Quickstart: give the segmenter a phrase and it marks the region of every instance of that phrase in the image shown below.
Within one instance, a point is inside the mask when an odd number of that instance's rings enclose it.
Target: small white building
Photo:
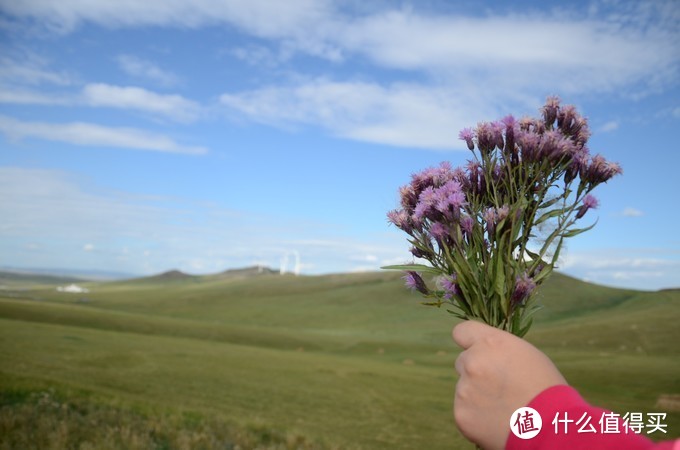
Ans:
[[[89,289],[82,287],[79,286],[75,284],[71,284],[67,286],[60,286],[55,289],[59,292],[74,293],[88,293]]]

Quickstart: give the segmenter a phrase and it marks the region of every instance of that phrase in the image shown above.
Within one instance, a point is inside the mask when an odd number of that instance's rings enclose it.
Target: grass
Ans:
[[[450,411],[456,377],[452,368],[457,351],[449,335],[455,321],[444,312],[417,305],[420,299],[404,290],[396,274],[382,273],[312,277],[267,275],[257,276],[155,278],[128,282],[89,284],[89,294],[58,293],[48,283],[0,293],[0,448],[95,448],[179,448],[354,448],[358,449],[473,448],[455,429]],[[542,290],[544,305],[528,338],[552,357],[568,379],[590,401],[616,411],[666,412],[670,437],[680,436],[680,413],[655,406],[661,397],[680,394],[679,330],[680,294],[677,290],[648,293],[595,286],[556,274]],[[45,442],[58,442],[61,447],[49,447]]]

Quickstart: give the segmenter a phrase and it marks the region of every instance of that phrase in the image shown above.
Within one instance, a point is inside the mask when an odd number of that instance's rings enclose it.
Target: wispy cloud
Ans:
[[[561,260],[559,269],[567,273],[593,282],[615,286],[641,287],[651,289],[661,287],[680,287],[680,279],[678,275],[680,271],[680,249],[634,249],[607,249],[573,252],[568,252]]]
[[[52,85],[65,86],[72,84],[74,81],[73,76],[63,71],[58,71],[51,68],[48,60],[32,52],[20,51],[14,48],[12,52],[0,57],[0,80],[9,84],[34,85],[48,84]]]
[[[644,215],[643,211],[637,209],[632,207],[626,207],[621,213],[622,216],[627,217],[640,217]]]
[[[84,86],[81,91],[77,93],[70,91],[60,93],[48,92],[34,89],[14,88],[0,86],[0,103],[11,104],[42,105],[48,106],[59,105],[75,107],[84,106],[96,108],[114,108],[123,110],[143,112],[155,118],[163,118],[182,123],[190,123],[199,119],[204,112],[204,108],[196,102],[175,94],[161,94],[135,86],[118,86],[102,83],[91,83]]]
[[[26,245],[31,244],[40,252],[43,265],[63,266],[66,253],[73,268],[98,265],[114,270],[151,273],[176,268],[191,271],[209,272],[258,263],[278,267],[282,256],[298,252],[306,272],[318,273],[349,270],[357,264],[356,258],[361,257],[365,264],[377,269],[382,261],[395,256],[396,242],[402,243],[400,238],[394,240],[368,235],[362,240],[351,238],[331,227],[301,218],[293,219],[265,214],[249,213],[181,198],[150,196],[109,189],[81,176],[56,170],[0,167],[0,251],[0,264],[26,265],[33,261],[26,251]]]
[[[20,121],[11,117],[0,115],[0,132],[12,140],[20,140],[26,138],[35,138],[72,144],[81,146],[121,148],[162,152],[198,155],[205,154],[208,150],[202,147],[192,147],[179,144],[169,137],[134,128],[110,127],[89,123],[80,122],[62,123],[58,124],[54,123]]]
[[[66,95],[60,95],[13,87],[0,86],[0,103],[5,104],[43,105],[68,105],[73,103],[73,99],[72,96]]]
[[[108,27],[157,26],[169,26],[187,28],[194,28],[222,23],[229,23],[264,37],[278,37],[284,35],[297,34],[304,35],[310,31],[299,27],[303,25],[311,25],[328,18],[332,8],[329,0],[290,0],[286,2],[272,2],[268,0],[236,0],[228,2],[216,0],[181,0],[170,2],[157,1],[137,2],[123,2],[115,5],[99,2],[87,2],[83,3],[78,0],[63,0],[57,4],[48,1],[18,2],[2,1],[3,10],[12,15],[36,18],[59,32],[70,32],[85,21]]]
[[[231,2],[183,0],[171,2],[126,2],[111,8],[104,3],[64,0],[59,2],[13,2],[3,5],[9,14],[38,18],[47,23],[56,23],[61,29],[72,29],[84,21],[111,27],[155,25],[193,28],[226,22],[256,37],[276,40],[282,47],[337,61],[359,55],[383,67],[430,72],[445,76],[474,75],[506,85],[551,87],[559,84],[563,90],[575,91],[612,90],[635,82],[658,83],[673,81],[678,69],[677,45],[679,33],[676,26],[678,14],[673,1],[661,1],[643,5],[617,5],[615,11],[610,11],[606,2],[595,2],[589,13],[573,9],[544,13],[467,15],[459,14],[432,14],[411,9],[377,9],[359,16],[331,1],[295,0],[279,5],[266,0],[242,0]],[[131,73],[164,79],[164,72],[147,61],[124,54],[121,61]]]
[[[130,75],[155,82],[167,87],[176,85],[180,82],[180,78],[172,72],[162,69],[154,63],[150,61],[131,55],[119,55],[117,60],[122,70]]]
[[[453,131],[470,125],[475,121],[491,113],[489,105],[493,105],[493,100],[481,106],[478,95],[484,96],[477,87],[464,92],[443,87],[437,88],[413,84],[398,83],[386,87],[376,83],[360,82],[339,82],[322,79],[317,79],[295,85],[280,87],[272,86],[250,91],[224,94],[219,98],[223,105],[255,121],[281,126],[290,126],[299,124],[320,126],[339,136],[369,142],[434,149],[463,149],[464,145],[458,142]]]
[[[594,1],[589,9],[565,8],[548,11],[527,10],[517,13],[479,11],[475,14],[463,11],[435,14],[414,8],[394,8],[390,3],[363,10],[332,1],[293,0],[279,4],[268,0],[141,2],[124,2],[112,8],[103,3],[65,0],[58,2],[11,2],[4,6],[8,14],[36,19],[67,32],[86,22],[108,27],[156,26],[194,28],[226,24],[266,44],[240,45],[230,52],[235,57],[258,65],[276,55],[278,62],[291,61],[299,54],[323,59],[345,67],[356,60],[391,74],[390,81],[360,80],[301,75],[292,82],[262,84],[250,90],[226,92],[220,100],[235,113],[250,120],[281,126],[319,126],[338,136],[383,144],[437,149],[462,148],[453,137],[460,128],[514,111],[533,114],[546,94],[558,93],[566,96],[584,94],[643,96],[674,84],[680,71],[678,9],[672,0],[653,2],[618,2]],[[118,62],[127,73],[168,86],[178,83],[178,76],[134,55],[119,55]],[[604,125],[604,131],[612,131],[617,125],[613,122]]]
[[[602,132],[611,132],[617,130],[619,127],[619,123],[616,121],[609,121],[598,128]]]
[[[163,95],[137,87],[123,87],[100,83],[85,85],[82,94],[84,101],[89,106],[137,110],[163,116],[181,122],[193,122],[200,116],[201,108],[197,103],[178,95]]]

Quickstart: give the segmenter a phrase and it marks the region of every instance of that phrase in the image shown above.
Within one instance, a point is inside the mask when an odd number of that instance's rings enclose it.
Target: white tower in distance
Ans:
[[[284,275],[287,271],[289,260],[291,255],[295,257],[295,263],[293,267],[293,273],[297,276],[299,276],[301,268],[300,255],[297,250],[293,250],[293,251],[285,253],[281,260],[280,271],[280,275]]]
[[[296,250],[292,253],[294,253],[295,259],[294,274],[297,276],[299,276],[300,272],[300,265],[301,267],[300,260],[300,255],[298,251]]]
[[[280,275],[284,275],[286,272],[287,267],[288,263],[288,253],[287,253],[281,258],[280,267]]]

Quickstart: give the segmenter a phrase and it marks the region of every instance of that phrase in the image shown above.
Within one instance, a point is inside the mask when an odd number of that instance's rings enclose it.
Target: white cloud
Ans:
[[[621,214],[626,217],[639,217],[644,215],[644,213],[640,210],[630,207],[625,207]]]
[[[84,87],[82,95],[85,103],[95,107],[110,107],[124,109],[133,109],[167,117],[180,122],[190,122],[196,120],[200,114],[200,105],[179,95],[163,95],[137,87],[122,87],[99,83],[95,84],[89,84]]]
[[[109,189],[67,173],[53,170],[0,167],[0,215],[3,219],[0,237],[0,263],[29,267],[63,267],[65,253],[72,268],[96,267],[127,272],[158,272],[172,268],[190,271],[216,272],[229,267],[241,267],[258,263],[278,269],[282,255],[299,252],[303,270],[321,273],[347,271],[357,263],[351,259],[356,255],[374,256],[382,260],[395,257],[396,240],[385,240],[378,236],[367,235],[363,241],[350,238],[326,225],[305,220],[236,211],[183,199],[164,197],[154,197]],[[41,242],[40,260],[25,250],[27,242]],[[376,269],[378,264],[365,264]]]
[[[26,85],[37,85],[46,84],[62,86],[73,84],[73,77],[65,72],[49,69],[49,60],[31,52],[18,52],[14,50],[15,54],[11,55],[7,54],[0,56],[0,79],[7,83],[12,83]]]
[[[340,82],[318,79],[301,84],[285,87],[272,86],[245,92],[223,94],[220,98],[222,104],[255,121],[286,127],[297,124],[316,125],[327,129],[337,135],[357,140],[401,146],[441,149],[464,149],[464,144],[457,139],[457,130],[470,125],[492,113],[488,104],[493,104],[493,98],[487,103],[480,99],[484,95],[474,88],[464,92],[446,88],[433,88],[419,85],[402,83],[384,87],[376,83],[360,82]]]
[[[97,2],[32,0],[23,2],[4,2],[8,14],[35,18],[67,30],[87,21],[109,27],[142,26],[199,27],[223,23],[232,25],[256,37],[275,40],[284,48],[338,61],[353,55],[360,55],[383,67],[422,71],[457,77],[462,72],[468,80],[472,75],[507,86],[552,88],[559,85],[561,91],[608,91],[637,82],[652,84],[673,81],[678,69],[677,45],[678,41],[677,12],[673,2],[657,2],[652,6],[616,5],[608,12],[606,3],[597,3],[602,9],[598,16],[567,9],[558,12],[476,16],[456,14],[434,14],[413,9],[376,9],[361,15],[351,15],[351,9],[329,1],[293,0],[281,3],[264,0],[239,0],[228,2],[213,0],[193,0],[129,2],[117,3]],[[163,79],[156,67],[127,56],[131,72]]]
[[[123,148],[141,150],[199,155],[207,153],[207,149],[200,147],[192,147],[181,145],[165,135],[157,134],[134,128],[108,127],[90,123],[76,122],[57,124],[53,123],[21,121],[7,116],[0,115],[0,132],[6,135],[10,139],[17,140],[28,138],[35,138],[66,143],[83,146]]]
[[[624,287],[652,289],[680,287],[680,261],[679,257],[680,249],[653,249],[607,249],[573,252],[568,252],[561,260],[559,270],[582,279],[587,279],[595,283]]]
[[[239,47],[230,51],[231,54],[237,58],[251,65],[258,66],[271,67],[277,64],[280,60],[284,59],[283,55],[276,54],[268,47],[260,45],[251,45],[246,47]]]
[[[150,114],[156,117],[164,117],[178,122],[187,123],[194,122],[202,116],[203,108],[197,103],[179,95],[169,94],[161,94],[138,87],[128,86],[117,86],[101,83],[91,83],[84,86],[80,94],[57,94],[4,86],[0,85],[0,103],[15,104],[52,105],[102,107],[114,108],[128,110],[135,110]]]
[[[0,86],[0,103],[7,104],[21,104],[44,105],[68,105],[73,103],[73,98],[61,95],[56,95],[13,87],[4,86]]]
[[[434,71],[455,75],[464,72],[509,85],[526,88],[537,85],[543,88],[559,86],[561,91],[579,91],[608,90],[631,83],[661,76],[671,81],[671,72],[676,74],[678,59],[672,39],[677,39],[678,31],[671,28],[661,30],[630,24],[623,26],[595,19],[580,19],[554,15],[523,15],[491,16],[479,18],[459,16],[426,15],[407,10],[376,14],[357,21],[338,37],[338,44],[355,52],[364,54],[381,65],[404,69]]]
[[[602,125],[599,129],[602,132],[611,132],[617,130],[619,127],[619,123],[616,121],[609,121]]]
[[[231,54],[253,64],[267,64],[273,57],[283,62],[300,53],[340,63],[356,61],[383,70],[389,70],[394,80],[407,79],[411,81],[378,83],[366,79],[330,81],[323,78],[257,87],[248,91],[224,93],[221,101],[235,112],[254,121],[282,126],[317,125],[339,136],[357,140],[402,146],[441,149],[462,148],[456,137],[458,130],[479,120],[500,117],[512,111],[534,114],[543,96],[556,91],[565,96],[586,93],[643,96],[676,82],[680,63],[677,48],[680,38],[677,26],[678,10],[673,1],[616,3],[595,1],[589,10],[565,9],[538,12],[465,14],[461,12],[434,13],[413,8],[394,8],[390,2],[369,9],[328,0],[293,0],[285,2],[262,0],[191,0],[128,2],[121,3],[35,0],[5,3],[6,14],[33,18],[66,32],[86,22],[109,27],[157,26],[195,28],[225,24],[266,42],[262,45],[239,45]],[[178,77],[149,61],[130,55],[120,55],[118,61],[127,73],[166,85],[177,84]],[[611,132],[616,125],[612,121],[603,127]]]
[[[178,76],[169,71],[162,69],[152,62],[137,57],[132,55],[120,55],[117,59],[118,62],[123,71],[130,75],[146,79],[160,84],[164,86],[173,86],[178,84],[180,80]]]
[[[226,2],[219,0],[178,0],[170,2],[161,0],[151,0],[143,2],[82,2],[78,0],[63,0],[57,3],[47,0],[34,0],[22,2],[3,1],[2,5],[6,12],[13,15],[37,18],[54,28],[67,33],[85,21],[108,27],[153,26],[166,26],[195,28],[223,23],[229,23],[261,36],[269,37],[294,34],[303,35],[309,31],[298,27],[302,25],[310,25],[328,18],[330,2],[325,0],[291,0],[284,2],[272,2],[268,0],[234,0]]]

